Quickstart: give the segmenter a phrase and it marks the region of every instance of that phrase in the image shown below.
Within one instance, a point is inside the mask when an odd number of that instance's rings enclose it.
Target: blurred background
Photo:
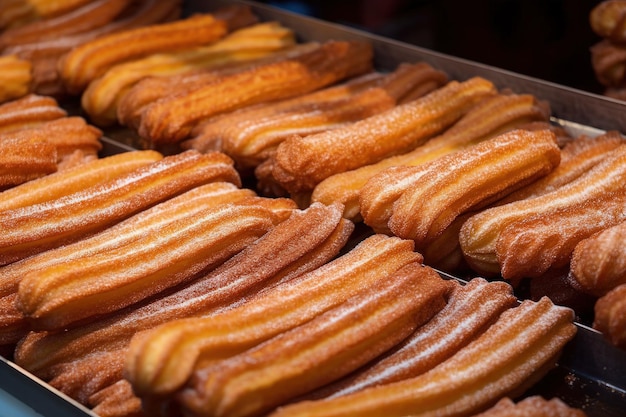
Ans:
[[[469,1],[449,0],[350,0],[344,1],[312,0],[265,0],[264,3],[328,21],[356,28],[440,52],[494,66],[541,79],[600,94],[603,89],[596,79],[591,64],[590,47],[601,39],[592,32],[589,23],[589,12],[601,1],[579,0],[476,0]]]

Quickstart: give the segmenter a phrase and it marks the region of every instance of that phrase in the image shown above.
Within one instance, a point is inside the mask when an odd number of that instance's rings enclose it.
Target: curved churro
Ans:
[[[626,248],[623,243],[626,239],[626,220],[612,227],[608,227],[581,241],[577,244],[572,254],[568,282],[576,288],[597,296],[602,296],[617,286],[626,283]]]
[[[271,416],[346,416],[350,415],[369,416],[418,416],[435,415],[442,416],[469,415],[481,411],[495,403],[503,396],[519,393],[542,377],[548,370],[556,365],[556,360],[562,349],[576,334],[572,310],[554,305],[549,299],[544,298],[537,302],[527,301],[504,312],[497,321],[480,336],[454,355],[431,370],[414,378],[367,389],[356,393],[328,400],[306,401],[280,408]]]
[[[225,155],[217,153],[204,155],[191,151],[167,157],[159,161],[120,177],[110,182],[86,189],[48,203],[0,212],[0,222],[5,225],[4,232],[0,238],[0,264],[4,265],[49,249],[84,238],[128,217],[152,205],[197,186],[216,181],[227,181],[239,184],[240,179],[232,164],[232,160]]]
[[[366,367],[336,382],[304,396],[298,400],[329,398],[334,398],[360,391],[369,387],[382,385],[414,377],[430,370],[462,349],[495,322],[503,311],[516,305],[517,301],[510,285],[500,282],[488,282],[481,278],[474,278],[464,285],[455,283],[447,299],[446,306],[431,319],[412,334],[400,344]]]
[[[29,61],[19,58],[15,55],[0,56],[0,103],[2,103],[26,96],[31,90],[32,72],[32,65]]]
[[[237,305],[260,289],[286,281],[318,267],[332,259],[344,245],[353,229],[353,224],[341,218],[341,208],[316,205],[304,211],[293,211],[292,215],[265,234],[261,238],[215,269],[169,295],[142,304],[134,309],[121,311],[107,318],[59,333],[33,332],[23,340],[15,353],[16,361],[22,366],[40,377],[50,381],[53,385],[74,398],[84,400],[111,381],[105,377],[101,379],[104,385],[89,382],[97,373],[89,364],[97,354],[98,362],[107,361],[108,367],[97,372],[98,376],[114,369],[117,379],[121,378],[121,367],[131,337],[138,331],[149,329],[172,320],[185,317],[208,316]],[[198,198],[205,199],[204,193],[198,193]],[[163,213],[164,220],[168,218],[167,213]]]
[[[191,381],[177,396],[182,408],[191,414],[222,416],[250,416],[266,412],[298,395],[337,379],[389,350],[419,326],[426,321],[444,305],[443,295],[448,288],[447,284],[433,269],[414,263],[406,266],[388,276],[383,276],[345,302],[296,327],[244,352],[195,371]]]
[[[344,79],[369,71],[372,67],[372,48],[370,44],[358,41],[328,41],[309,53],[296,58],[254,67],[248,70],[213,80],[205,85],[197,85],[193,91],[172,94],[151,104],[143,111],[139,128],[139,134],[155,143],[167,143],[178,142],[186,138],[197,123],[206,118],[254,104],[292,97],[310,92]]]
[[[575,210],[580,214],[587,204],[593,211],[593,204],[597,207],[598,202],[603,200],[610,204],[610,195],[614,193],[623,194],[623,187],[625,183],[626,167],[626,145],[621,145],[609,153],[605,159],[576,179],[552,192],[536,197],[486,209],[469,218],[462,228],[459,236],[461,247],[468,262],[472,268],[481,273],[493,275],[501,272],[496,249],[501,232],[508,226],[530,216],[539,216],[551,213],[565,213],[569,210]]]
[[[67,116],[67,111],[60,107],[58,103],[54,98],[50,97],[33,94],[29,94],[25,96],[0,105],[0,133],[7,133],[31,127],[37,126],[48,121],[55,120]]]
[[[381,235],[376,235],[366,239],[349,252],[311,272],[302,275],[280,285],[259,293],[243,305],[206,319],[177,320],[135,336],[131,343],[125,374],[133,386],[134,391],[140,396],[169,393],[175,391],[185,383],[198,363],[206,363],[239,353],[272,337],[305,322],[338,304],[342,303],[377,277],[390,274],[409,263],[421,260],[421,256],[412,250],[413,246],[411,242]]]
[[[279,145],[275,155],[271,158],[273,179],[291,193],[310,191],[322,181],[332,175],[377,162],[387,157],[410,151],[424,142],[433,135],[439,133],[454,123],[478,101],[494,91],[493,84],[481,78],[474,78],[464,82],[451,81],[445,86],[417,100],[397,106],[390,110],[357,122],[345,127],[303,138],[296,136],[290,137]]]
[[[391,232],[400,237],[414,240],[418,248],[424,247],[442,233],[454,220],[457,216],[496,199],[500,196],[547,174],[558,165],[560,158],[560,151],[555,141],[554,134],[548,131],[531,132],[523,130],[513,130],[459,151],[441,157],[429,163],[414,167],[405,167],[410,173],[412,182],[393,204],[391,208],[388,225]],[[383,171],[381,180],[375,176],[369,182],[386,181],[394,181],[394,176]],[[361,201],[366,204],[365,197],[378,198],[367,193]]]
[[[597,300],[594,310],[595,315],[593,325],[594,328],[603,333],[604,337],[614,345],[626,350],[626,285],[623,284],[616,287]]]
[[[153,54],[147,57],[116,65],[111,68],[104,74],[90,83],[82,95],[81,102],[90,119],[100,126],[109,125],[117,121],[117,109],[119,101],[137,82],[148,77],[162,77],[228,67],[241,63],[250,62],[279,50],[293,45],[295,41],[293,32],[276,22],[266,22],[243,28],[229,34],[211,45],[167,53]]]
[[[440,135],[431,139],[411,152],[383,159],[377,163],[341,173],[333,175],[319,183],[312,192],[311,200],[329,204],[333,202],[341,202],[346,207],[344,216],[354,220],[361,218],[359,196],[368,180],[385,169],[394,166],[415,166],[431,161],[436,158],[479,142],[488,138],[532,121],[548,120],[550,112],[548,106],[529,95],[496,94],[481,101],[474,106],[453,125]],[[376,224],[376,230],[384,230],[388,226],[381,227],[382,221],[374,221],[370,215],[370,223]]]

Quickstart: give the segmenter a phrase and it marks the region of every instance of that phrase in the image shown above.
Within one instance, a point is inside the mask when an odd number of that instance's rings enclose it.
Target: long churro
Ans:
[[[269,411],[296,396],[332,381],[363,365],[393,347],[438,311],[444,304],[443,295],[447,290],[447,283],[433,269],[414,263],[406,266],[388,276],[382,276],[347,301],[292,329],[240,354],[196,370],[189,384],[176,396],[182,408],[193,415],[236,416],[250,416]]]
[[[488,81],[481,78],[474,78],[464,82],[453,81],[420,99],[397,106],[390,110],[335,130],[305,137],[292,136],[280,144],[275,155],[271,158],[273,179],[291,193],[310,191],[318,184],[329,176],[375,163],[385,158],[410,151],[453,124],[477,102],[488,94],[494,94],[494,86]]]
[[[498,321],[487,329],[483,334],[450,358],[431,370],[414,378],[367,389],[353,394],[327,400],[305,401],[280,408],[271,416],[346,416],[350,415],[369,416],[425,416],[430,415],[447,416],[470,415],[481,411],[496,403],[502,396],[518,394],[539,379],[550,369],[556,365],[556,360],[564,346],[572,339],[576,332],[572,310],[554,305],[549,299],[544,298],[537,302],[527,301],[502,313]]]
[[[144,110],[138,131],[141,136],[157,143],[178,142],[186,138],[197,123],[206,118],[254,104],[292,97],[310,92],[339,81],[372,70],[372,48],[369,43],[357,41],[328,41],[309,53],[297,58],[269,64],[256,66],[246,71],[223,77],[203,85],[197,85],[193,91],[172,94],[151,104]]]
[[[311,194],[311,200],[329,204],[333,202],[341,202],[346,207],[344,216],[356,220],[361,218],[359,199],[360,192],[370,178],[387,168],[394,166],[416,166],[430,161],[440,156],[465,148],[488,138],[533,121],[547,121],[550,113],[548,106],[529,95],[498,94],[480,101],[473,107],[457,122],[440,135],[431,139],[411,152],[383,159],[377,163],[330,176],[317,185]],[[376,222],[376,229],[380,228],[379,222]],[[370,217],[370,223],[374,224],[374,220]]]
[[[124,219],[152,205],[197,186],[216,181],[227,181],[239,184],[240,179],[232,164],[232,160],[225,155],[217,153],[202,155],[192,150],[181,154],[166,157],[161,160],[104,184],[86,189],[48,203],[0,212],[0,222],[5,225],[3,234],[0,238],[0,264],[4,265],[49,249],[84,238]]]
[[[125,374],[139,396],[161,395],[177,390],[187,381],[197,364],[206,363],[236,354],[307,321],[346,300],[380,276],[387,276],[409,263],[422,260],[421,256],[413,251],[412,242],[381,235],[376,235],[366,239],[349,252],[311,272],[300,276],[280,285],[259,293],[245,304],[206,319],[177,320],[135,336],[131,343]]]

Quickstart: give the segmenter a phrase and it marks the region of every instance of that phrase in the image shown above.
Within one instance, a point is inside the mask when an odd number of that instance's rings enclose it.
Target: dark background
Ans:
[[[601,94],[603,89],[596,80],[591,66],[590,47],[601,39],[590,30],[589,13],[601,1],[579,0],[473,0],[466,1],[438,0],[350,0],[346,1],[264,0],[268,4],[333,22],[353,27],[437,51],[583,90]]]

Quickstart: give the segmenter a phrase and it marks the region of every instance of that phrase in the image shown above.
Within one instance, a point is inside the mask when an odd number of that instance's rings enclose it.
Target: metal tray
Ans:
[[[570,132],[595,136],[607,130],[626,132],[626,105],[616,100],[547,82],[500,69],[461,59],[367,33],[362,31],[318,20],[254,2],[214,0],[189,0],[184,2],[185,14],[212,11],[218,7],[235,3],[249,5],[262,20],[276,20],[295,30],[300,40],[365,39],[373,43],[375,54],[375,65],[382,70],[392,70],[398,63],[424,61],[446,72],[451,79],[463,80],[476,75],[491,80],[498,88],[507,88],[519,93],[529,93],[549,102],[554,116],[553,120]],[[530,390],[526,395],[539,394],[547,398],[558,397],[570,405],[584,409],[589,417],[616,417],[626,415],[626,352],[609,345],[597,331],[577,322],[578,333],[564,350],[557,367]],[[0,357],[0,416],[23,417],[59,416],[74,417],[96,416],[95,414],[4,358]],[[104,137],[102,156],[132,150],[130,146]],[[107,135],[116,139],[125,132],[112,131]],[[441,272],[442,276],[451,279],[460,279]]]

